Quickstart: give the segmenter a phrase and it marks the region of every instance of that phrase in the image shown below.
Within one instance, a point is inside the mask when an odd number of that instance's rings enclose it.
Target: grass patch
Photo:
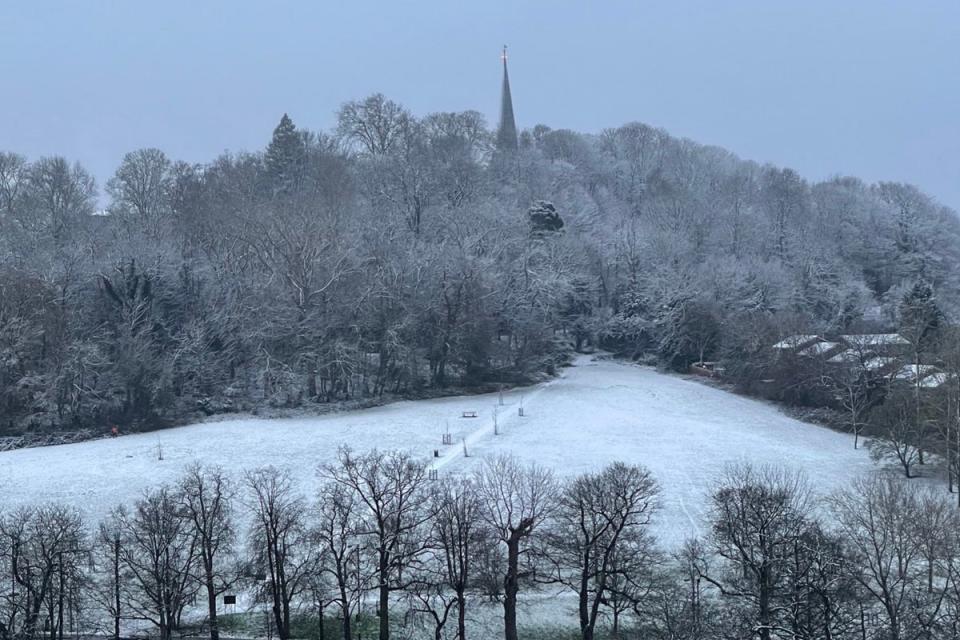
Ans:
[[[262,610],[240,613],[218,615],[218,624],[222,635],[233,635],[258,637],[277,636],[271,613],[269,617]],[[319,623],[317,615],[299,614],[291,618],[291,637],[300,640],[316,640],[321,637]],[[375,638],[378,628],[378,619],[374,616],[364,613],[358,620],[354,617],[353,628],[354,637],[360,632],[364,638]],[[342,623],[339,617],[326,615],[323,622],[324,637],[331,640],[341,637]],[[270,625],[269,634],[266,627]]]
[[[581,634],[578,628],[570,625],[563,626],[559,625],[545,625],[527,626],[521,625],[518,629],[518,636],[524,640],[581,640]],[[598,626],[595,630],[595,640],[613,640],[613,636],[608,628],[602,628]],[[630,638],[641,638],[645,636],[633,634],[632,629],[621,627],[619,638],[623,639]]]
[[[291,621],[291,634],[292,638],[304,640],[315,640],[320,638],[320,627],[318,617],[314,615],[297,615]],[[360,634],[365,638],[376,638],[379,623],[377,617],[367,614],[361,614],[359,620],[354,616],[352,630],[355,637]],[[341,637],[342,623],[340,617],[325,616],[323,621],[324,637],[331,640]]]

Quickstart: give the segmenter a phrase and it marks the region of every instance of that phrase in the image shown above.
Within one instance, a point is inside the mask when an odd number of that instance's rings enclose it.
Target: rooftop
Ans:
[[[799,354],[805,356],[819,356],[833,351],[841,347],[840,343],[825,341],[817,342],[800,351]]]
[[[894,345],[905,345],[909,342],[899,334],[895,333],[888,333],[884,334],[854,334],[842,335],[841,339],[852,346],[861,347],[870,347]]]
[[[782,350],[795,349],[809,344],[822,339],[816,335],[793,335],[782,340],[773,345],[773,348]]]

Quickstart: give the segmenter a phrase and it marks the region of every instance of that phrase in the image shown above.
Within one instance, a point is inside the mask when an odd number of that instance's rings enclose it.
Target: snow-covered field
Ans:
[[[334,458],[338,447],[405,449],[431,463],[442,475],[467,471],[484,456],[507,451],[566,476],[601,467],[615,459],[648,466],[662,486],[662,507],[655,530],[667,547],[703,530],[707,495],[727,462],[747,460],[757,463],[776,463],[804,471],[815,489],[824,494],[875,468],[864,450],[853,450],[851,437],[789,418],[771,405],[738,396],[690,380],[623,363],[582,357],[558,379],[535,387],[505,393],[503,407],[499,407],[497,394],[402,402],[376,408],[310,418],[282,419],[232,419],[119,438],[0,453],[0,509],[40,501],[64,501],[81,507],[92,520],[100,518],[119,502],[130,502],[146,488],[173,479],[191,462],[215,463],[232,472],[268,464],[291,469],[308,498],[316,484],[315,467]],[[493,410],[499,410],[500,435],[493,435]],[[454,444],[440,445],[448,424]],[[477,410],[479,418],[461,418],[464,410]],[[462,457],[464,438],[471,457]],[[522,397],[525,417],[517,416]]]

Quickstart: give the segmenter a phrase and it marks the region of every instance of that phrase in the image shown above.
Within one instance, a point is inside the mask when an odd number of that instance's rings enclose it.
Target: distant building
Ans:
[[[507,48],[504,44],[502,56],[503,73],[500,118],[496,135],[496,146],[498,150],[508,152],[518,150],[518,136],[514,114],[507,65]]]
[[[829,358],[827,363],[834,364],[856,364],[860,363],[862,355],[857,350],[851,349],[846,349]]]
[[[816,335],[794,335],[783,339],[772,346],[773,349],[781,351],[795,351],[806,348],[813,344],[823,339]]]
[[[910,343],[898,333],[887,333],[885,334],[853,334],[843,335],[839,338],[852,349],[861,353],[871,353],[875,355],[894,356],[904,355],[909,351]]]
[[[912,385],[919,381],[921,387],[936,387],[943,383],[946,379],[945,375],[935,365],[913,364],[901,366],[894,375],[894,380],[910,383]]]
[[[787,337],[772,345],[772,349],[782,352],[789,352],[808,357],[826,357],[831,364],[852,363],[875,357],[895,357],[905,355],[909,349],[909,342],[898,333],[888,333],[884,334],[844,334],[832,341],[813,334],[798,334]]]
[[[818,357],[829,358],[840,351],[844,348],[842,344],[837,342],[823,341],[818,341],[798,351],[798,355],[809,357]]]
[[[897,365],[899,361],[897,358],[886,356],[874,356],[864,361],[863,366],[869,371],[882,373],[891,369]]]

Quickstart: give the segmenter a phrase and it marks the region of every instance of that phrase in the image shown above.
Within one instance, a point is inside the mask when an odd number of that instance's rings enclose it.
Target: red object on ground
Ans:
[[[111,435],[112,437],[116,437],[119,435],[119,431],[117,427],[113,426],[111,429]]]

